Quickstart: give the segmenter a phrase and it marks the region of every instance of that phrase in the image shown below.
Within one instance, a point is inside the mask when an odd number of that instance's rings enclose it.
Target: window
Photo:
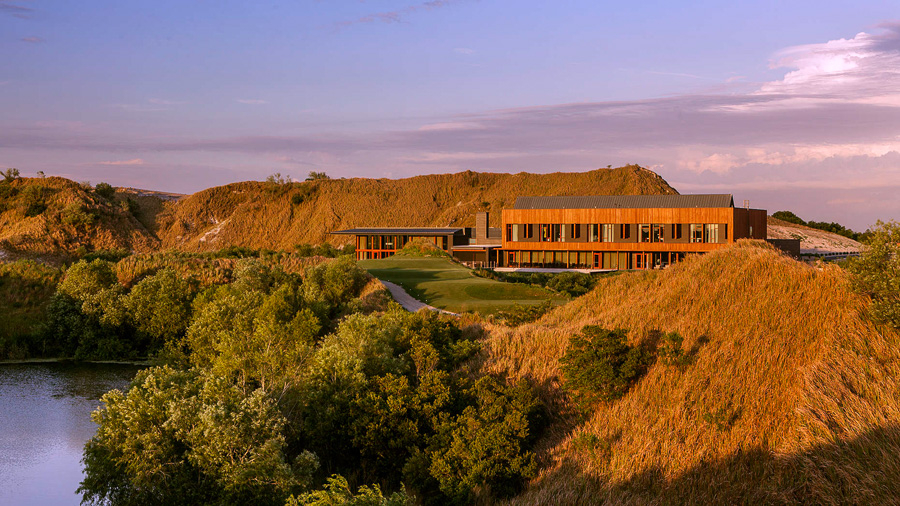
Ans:
[[[614,229],[612,224],[602,224],[602,242],[614,242]]]
[[[640,224],[639,227],[639,242],[651,242],[651,228],[649,224]]]
[[[709,243],[719,243],[719,224],[706,224],[704,232],[704,242]]]
[[[525,224],[520,226],[522,231],[523,239],[534,239],[534,224]]]
[[[548,242],[552,241],[552,234],[551,227],[548,223],[539,225],[540,229],[540,236],[542,242]]]
[[[588,240],[591,242],[597,242],[600,240],[598,231],[599,225],[595,224],[589,224],[588,227]]]
[[[663,225],[651,225],[651,238],[652,242],[663,242],[664,238],[664,230]]]
[[[620,238],[625,239],[630,239],[630,234],[631,228],[630,224],[621,224],[619,225],[620,229]]]
[[[576,239],[580,239],[581,237],[581,226],[578,224],[572,224],[571,227],[571,238]]]
[[[510,224],[506,224],[506,240],[510,241],[517,240],[512,237],[514,236],[513,231],[514,225]]]
[[[672,226],[674,227],[673,234],[673,239],[677,239],[678,240],[682,239],[682,225],[680,224],[676,224]]]
[[[699,243],[703,242],[703,224],[690,224],[690,242],[695,243]]]
[[[563,226],[559,224],[553,224],[551,227],[551,237],[550,241],[554,242],[558,242],[562,241]]]

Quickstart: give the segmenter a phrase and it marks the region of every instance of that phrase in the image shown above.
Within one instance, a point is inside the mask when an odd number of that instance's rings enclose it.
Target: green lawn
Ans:
[[[484,315],[507,309],[514,304],[537,304],[549,299],[558,304],[564,303],[567,299],[563,296],[538,287],[523,284],[507,283],[477,277],[468,269],[444,258],[432,257],[410,257],[396,255],[386,259],[358,261],[359,266],[367,270],[375,277],[398,284],[414,297],[433,306],[453,312],[473,311]]]

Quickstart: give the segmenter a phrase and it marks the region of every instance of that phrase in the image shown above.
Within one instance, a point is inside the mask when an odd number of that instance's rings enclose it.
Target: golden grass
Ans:
[[[695,350],[694,363],[684,368],[657,363],[622,400],[598,407],[584,423],[559,422],[541,442],[546,464],[540,476],[513,502],[525,504],[625,503],[844,502],[896,500],[900,492],[900,434],[900,390],[897,383],[900,359],[897,333],[871,325],[863,316],[864,301],[851,292],[847,274],[836,266],[811,267],[782,256],[764,244],[744,241],[733,247],[691,259],[660,272],[629,273],[601,280],[593,292],[548,314],[537,323],[513,329],[497,326],[490,328],[488,370],[529,378],[543,386],[548,400],[564,408],[565,400],[558,391],[558,360],[565,351],[570,336],[587,324],[630,329],[633,341],[646,340],[654,330],[680,332],[685,338],[685,348]]]
[[[530,174],[498,174],[469,172],[421,176],[399,180],[354,178],[278,185],[260,182],[246,182],[208,189],[167,205],[167,210],[160,214],[158,234],[164,247],[188,251],[205,251],[233,245],[255,248],[290,249],[299,243],[317,244],[327,241],[338,244],[348,243],[351,237],[328,235],[335,230],[364,226],[473,226],[475,211],[491,211],[493,225],[499,226],[500,211],[513,205],[518,195],[639,194],[673,194],[678,193],[656,174],[635,165],[611,170],[604,169],[580,173]],[[296,196],[303,196],[303,202],[296,204],[291,200]]]

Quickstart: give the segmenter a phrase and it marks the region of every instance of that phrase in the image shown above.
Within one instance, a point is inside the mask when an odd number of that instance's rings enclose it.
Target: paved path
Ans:
[[[379,280],[390,292],[393,298],[405,309],[411,312],[416,312],[422,308],[447,314],[458,316],[458,314],[443,310],[424,303],[414,298],[410,295],[400,286],[391,282]]]

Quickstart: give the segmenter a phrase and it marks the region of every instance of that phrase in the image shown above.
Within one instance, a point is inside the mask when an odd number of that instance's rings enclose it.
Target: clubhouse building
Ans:
[[[332,232],[355,236],[356,259],[378,259],[392,255],[412,240],[428,241],[470,266],[518,268],[608,270],[661,268],[683,259],[686,255],[704,253],[726,246],[744,238],[766,240],[767,215],[765,210],[735,207],[732,194],[709,195],[566,196],[518,197],[513,208],[502,210],[501,228],[490,228],[488,213],[477,213],[475,228],[358,228]]]

